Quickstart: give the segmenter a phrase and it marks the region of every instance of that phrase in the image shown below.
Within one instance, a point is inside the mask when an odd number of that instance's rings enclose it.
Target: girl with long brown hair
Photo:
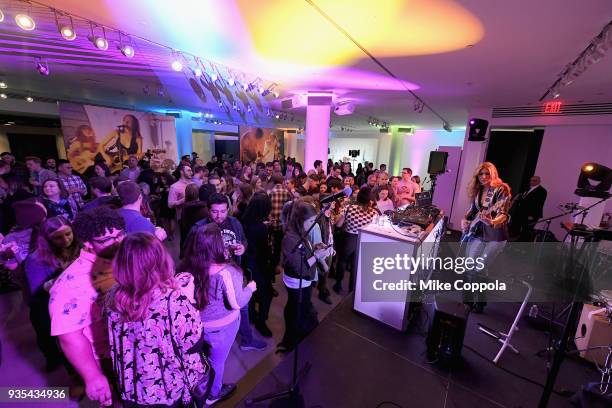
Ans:
[[[160,406],[178,406],[189,403],[191,396],[189,391],[200,379],[204,371],[199,353],[190,351],[201,339],[203,327],[198,315],[187,296],[180,291],[174,277],[174,265],[171,257],[161,242],[153,235],[146,233],[133,233],[124,238],[113,261],[113,274],[117,284],[107,296],[108,328],[113,368],[122,401],[129,406],[155,405]]]
[[[209,358],[215,372],[215,376],[208,401],[209,405],[229,397],[236,389],[236,384],[222,384],[225,362],[240,326],[240,309],[247,305],[253,293],[256,289],[256,283],[252,281],[243,288],[243,273],[240,268],[228,260],[230,248],[225,247],[220,227],[215,223],[210,223],[196,226],[193,233],[188,236],[184,253],[184,257],[180,270],[185,272],[178,275],[179,280],[188,285],[192,275],[194,286],[194,300],[206,330],[203,337],[211,346]]]

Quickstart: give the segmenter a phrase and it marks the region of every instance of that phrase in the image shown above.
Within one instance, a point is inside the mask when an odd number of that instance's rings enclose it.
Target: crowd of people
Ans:
[[[30,308],[30,319],[49,372],[65,365],[73,381],[70,394],[77,399],[83,393],[105,405],[121,400],[124,406],[171,405],[189,402],[192,386],[204,369],[203,354],[216,373],[207,403],[211,405],[232,395],[237,385],[223,383],[224,364],[236,339],[242,351],[263,350],[268,344],[259,337],[270,338],[273,334],[267,323],[272,302],[278,295],[273,283],[282,282],[288,294],[284,310],[285,331],[278,352],[291,351],[318,323],[313,291],[321,302],[332,304],[328,284],[337,293],[354,290],[357,232],[377,215],[415,201],[415,194],[420,191],[420,180],[406,167],[399,178],[388,174],[383,163],[377,170],[372,163],[359,164],[353,173],[350,163],[315,162],[312,170],[305,172],[301,164],[290,158],[263,163],[220,160],[215,156],[206,164],[195,154],[183,157],[176,168],[157,173],[146,160],[129,157],[123,170],[112,174],[104,162],[97,162],[82,175],[74,171],[69,161],[28,156],[19,161],[8,151],[0,157],[1,249],[0,292],[22,290]],[[350,187],[351,194],[323,207],[321,201]],[[178,238],[180,254],[173,258],[169,249]]]

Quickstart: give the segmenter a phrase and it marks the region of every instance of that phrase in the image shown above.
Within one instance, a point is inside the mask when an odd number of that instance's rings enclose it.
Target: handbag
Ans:
[[[194,385],[189,388],[190,394],[192,398],[192,405],[198,408],[202,408],[206,406],[206,401],[209,395],[215,377],[215,373],[210,363],[203,353],[197,350],[196,346],[202,342],[200,341],[186,352],[190,354],[195,352],[199,353],[204,371]],[[171,293],[167,300],[167,305],[169,317],[170,330],[169,332],[172,345],[174,352],[179,362],[180,367],[183,374],[185,383],[189,386],[189,380],[187,372],[185,368],[183,359],[175,340],[172,335],[172,330],[173,324],[172,313],[170,307],[170,300],[172,293]]]

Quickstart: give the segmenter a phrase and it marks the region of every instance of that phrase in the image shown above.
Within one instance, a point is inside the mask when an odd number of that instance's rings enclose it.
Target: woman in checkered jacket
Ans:
[[[338,248],[338,265],[336,275],[336,282],[332,289],[337,293],[340,293],[342,289],[342,282],[345,270],[349,270],[349,291],[354,290],[355,282],[355,263],[354,259],[358,242],[358,230],[371,223],[373,218],[381,213],[374,207],[372,191],[368,186],[360,189],[355,203],[347,206],[336,222],[336,227],[342,227],[345,233],[344,244]]]

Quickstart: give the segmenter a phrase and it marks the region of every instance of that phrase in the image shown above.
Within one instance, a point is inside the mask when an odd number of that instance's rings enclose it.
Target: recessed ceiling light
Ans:
[[[15,17],[15,21],[18,26],[22,29],[26,31],[31,31],[35,29],[36,25],[34,20],[29,15],[25,14],[21,13],[23,14],[17,14]]]

